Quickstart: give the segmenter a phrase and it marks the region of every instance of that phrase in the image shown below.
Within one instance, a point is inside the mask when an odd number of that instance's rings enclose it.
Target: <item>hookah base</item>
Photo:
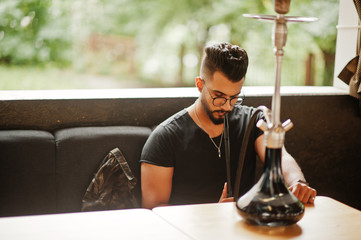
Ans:
[[[245,221],[250,224],[273,227],[281,226],[285,226],[294,224],[301,220],[304,214],[304,212],[301,213],[296,215],[293,214],[289,215],[268,214],[251,214],[244,211],[238,208],[237,209],[238,212]]]
[[[305,208],[303,204],[290,192],[286,193],[274,194],[274,195],[258,192],[253,196],[252,191],[242,197],[237,201],[236,206],[238,212],[244,220],[248,223],[259,225],[268,226],[284,226],[294,224],[301,220],[304,215]],[[249,201],[250,197],[253,200]]]

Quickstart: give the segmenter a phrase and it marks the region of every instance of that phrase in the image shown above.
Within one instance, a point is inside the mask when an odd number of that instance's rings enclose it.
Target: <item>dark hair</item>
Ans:
[[[248,63],[248,57],[246,51],[238,46],[225,42],[223,43],[219,43],[209,46],[205,48],[205,55],[202,61],[201,68],[201,73],[209,77],[213,76],[214,72],[218,71],[222,72],[225,76],[233,82],[237,82],[241,80],[245,75],[247,71]]]

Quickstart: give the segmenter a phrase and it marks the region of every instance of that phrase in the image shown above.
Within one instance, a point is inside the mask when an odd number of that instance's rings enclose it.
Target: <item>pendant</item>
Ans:
[[[218,155],[220,159],[221,157],[221,152],[219,148],[218,149]]]

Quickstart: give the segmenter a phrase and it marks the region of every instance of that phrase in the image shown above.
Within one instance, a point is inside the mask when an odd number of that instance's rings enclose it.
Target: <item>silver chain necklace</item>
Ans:
[[[221,148],[223,137],[224,130],[223,132],[222,130],[221,138],[219,146],[217,146],[213,139],[208,135],[208,136],[215,147],[217,148],[218,152],[218,157],[221,158]],[[201,128],[206,132],[204,127],[202,125],[198,117],[196,110],[196,105],[195,103],[194,111],[196,118]]]

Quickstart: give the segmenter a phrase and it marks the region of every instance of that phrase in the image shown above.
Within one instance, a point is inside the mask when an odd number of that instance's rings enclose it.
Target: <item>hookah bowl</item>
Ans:
[[[275,62],[275,83],[274,94],[272,98],[272,114],[266,107],[262,106],[258,107],[258,110],[263,111],[264,115],[266,121],[262,120],[258,121],[257,126],[264,131],[266,151],[265,154],[265,165],[263,174],[257,183],[245,194],[239,198],[236,203],[237,211],[247,222],[259,225],[272,226],[280,226],[293,224],[299,221],[304,215],[304,206],[288,189],[283,178],[281,166],[281,159],[282,149],[284,144],[285,132],[292,128],[292,122],[288,120],[281,124],[280,119],[280,103],[281,99],[280,94],[281,69],[284,52],[283,49],[286,43],[287,35],[287,22],[311,22],[317,20],[317,18],[311,17],[289,17],[284,15],[289,11],[290,0],[274,0],[274,7],[278,15],[259,15],[243,14],[244,17],[260,19],[267,21],[272,21],[275,23],[272,36],[274,48]],[[238,191],[235,197],[237,200]],[[237,178],[236,183],[239,183]]]

